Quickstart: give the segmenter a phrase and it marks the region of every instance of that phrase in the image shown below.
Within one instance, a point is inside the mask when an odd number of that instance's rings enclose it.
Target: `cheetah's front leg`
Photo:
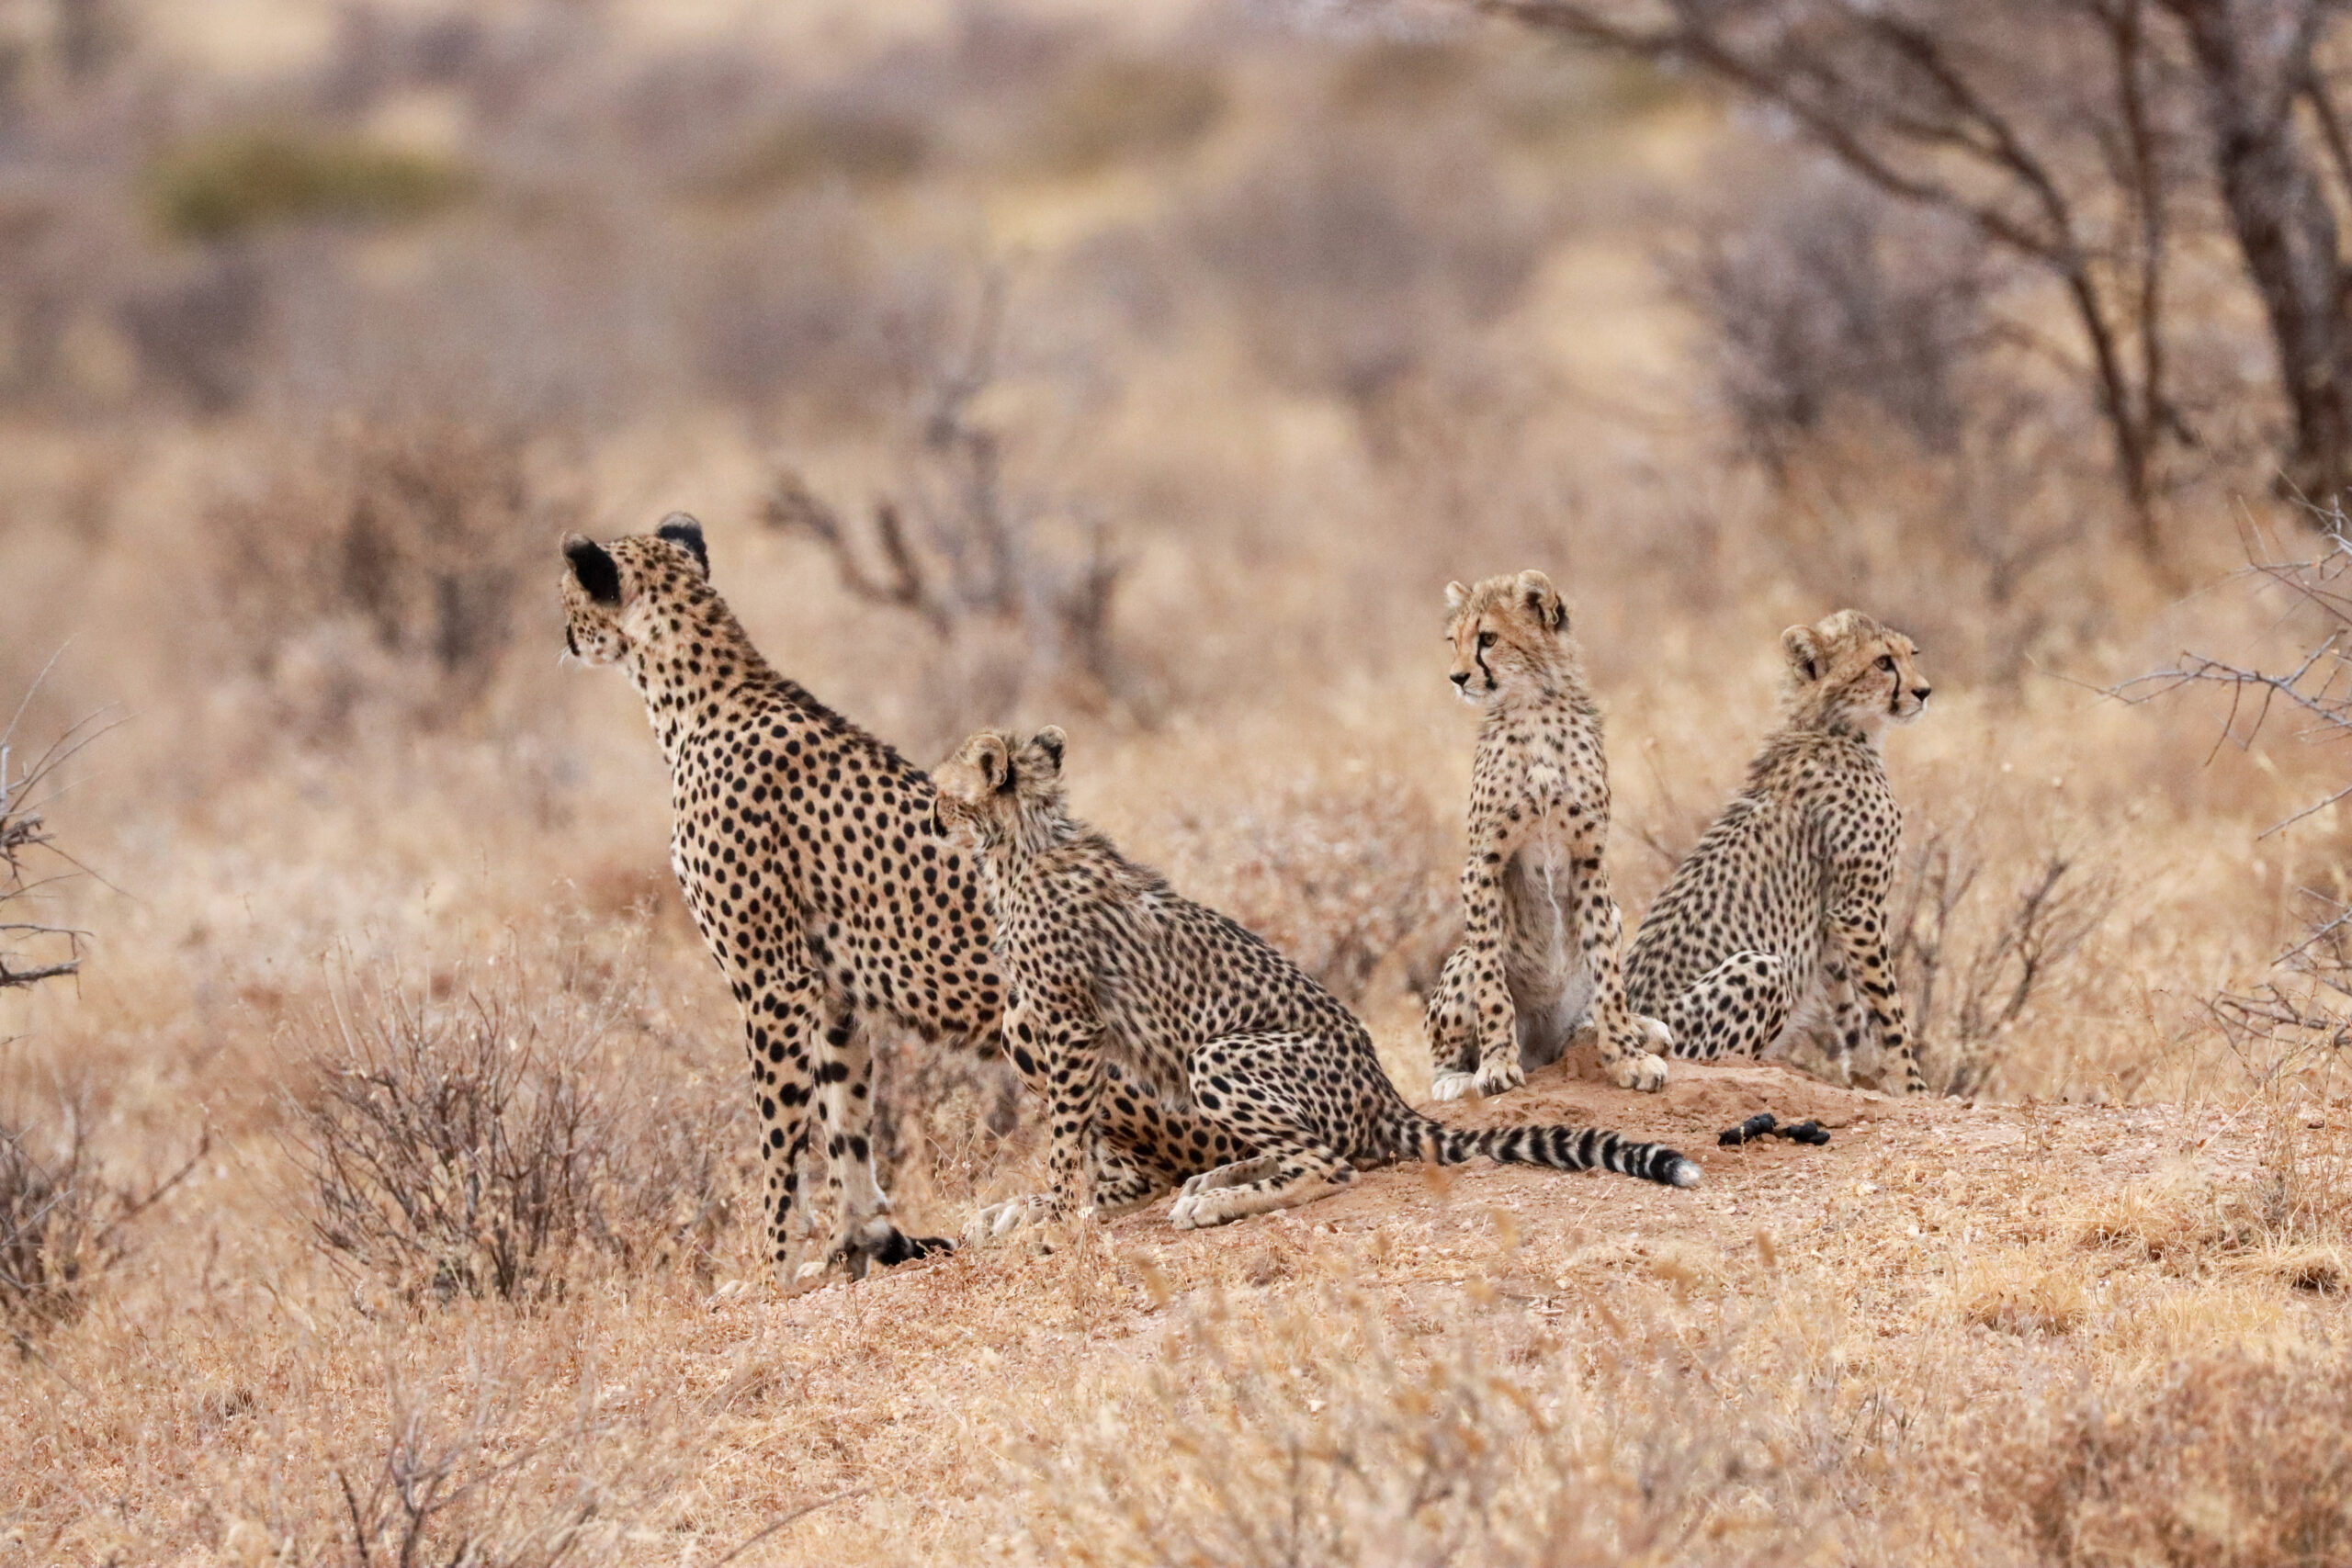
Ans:
[[[1464,929],[1461,951],[1466,971],[1467,1010],[1477,1046],[1477,1066],[1465,1081],[1459,1070],[1442,1076],[1432,1087],[1437,1099],[1453,1099],[1472,1091],[1483,1096],[1497,1095],[1525,1084],[1518,1043],[1516,1008],[1509,988],[1505,952],[1504,870],[1521,835],[1510,824],[1496,822],[1476,832],[1462,875]]]
[[[1880,1048],[1882,1066],[1900,1075],[1900,1094],[1924,1094],[1928,1089],[1909,1041],[1903,1000],[1885,947],[1883,897],[1858,897],[1831,911],[1828,920],[1829,935],[1844,960],[1846,972],[1870,1019]]]
[[[875,1176],[869,1134],[872,1109],[873,1060],[870,1040],[863,1022],[842,1012],[820,1034],[815,1068],[817,1131],[822,1136],[827,1162],[829,1193],[835,1201],[836,1224],[821,1256],[802,1264],[796,1279],[805,1283],[838,1265],[846,1267],[853,1280],[862,1280],[874,1263],[890,1266],[953,1247],[945,1238],[909,1236],[890,1219],[891,1205]]]
[[[1424,1028],[1432,1060],[1431,1098],[1454,1101],[1477,1089],[1478,1032],[1473,967],[1469,947],[1465,944],[1449,953],[1425,1010]]]
[[[1671,1043],[1671,1031],[1663,1023],[1634,1015],[1626,1000],[1621,958],[1623,940],[1622,915],[1614,900],[1604,859],[1607,812],[1587,809],[1574,814],[1570,845],[1577,873],[1580,951],[1593,985],[1593,1005],[1602,1070],[1616,1087],[1649,1092],[1664,1089],[1668,1071],[1659,1049]]]
[[[1092,1216],[1093,1147],[1105,1074],[1097,1022],[1074,1008],[1066,1010],[1030,997],[1024,986],[1023,1003],[1008,1012],[1004,1026],[1017,1054],[1026,1053],[1045,1080],[1050,1115],[1049,1191],[989,1206],[975,1216],[967,1237],[977,1243],[1003,1238],[1023,1228]]]

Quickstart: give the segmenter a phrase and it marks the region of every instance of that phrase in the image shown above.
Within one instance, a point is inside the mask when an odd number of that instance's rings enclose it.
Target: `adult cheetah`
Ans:
[[[1782,633],[1785,670],[1781,720],[1749,765],[1747,781],[1662,890],[1638,931],[1627,958],[1626,987],[1633,1006],[1667,1021],[1678,1056],[1782,1053],[1798,1036],[1832,1025],[1841,1070],[1850,1080],[1898,1077],[1904,1093],[1923,1090],[1887,949],[1887,901],[1902,821],[1880,757],[1881,739],[1888,726],[1916,720],[1930,694],[1911,638],[1855,610]]]
[[[935,773],[941,825],[971,843],[994,924],[994,953],[1008,981],[1007,1043],[1046,1084],[1051,1106],[1050,1192],[984,1211],[974,1229],[984,1235],[1146,1201],[1168,1184],[1136,1168],[1114,1171],[1105,1190],[1100,1159],[1089,1164],[1106,1099],[1143,1091],[1170,1125],[1225,1135],[1233,1157],[1195,1167],[1170,1212],[1177,1228],[1201,1228],[1310,1201],[1350,1183],[1360,1167],[1412,1158],[1453,1165],[1475,1156],[1565,1169],[1603,1168],[1679,1187],[1696,1184],[1700,1168],[1672,1149],[1592,1128],[1527,1126],[1476,1133],[1448,1128],[1411,1110],[1380,1067],[1368,1032],[1339,1001],[1271,945],[1227,918],[1187,899],[1069,814],[1063,775],[1066,738],[1050,727],[1024,742],[1001,730],[980,731]],[[1105,1068],[1122,1068],[1126,1089],[1112,1088]]]
[[[1446,588],[1453,684],[1464,699],[1484,708],[1468,808],[1469,850],[1461,880],[1465,919],[1463,942],[1448,959],[1428,1003],[1424,1028],[1433,1058],[1435,1099],[1497,1094],[1525,1083],[1525,1069],[1556,1061],[1585,1016],[1594,1017],[1606,1076],[1621,1088],[1657,1091],[1667,1082],[1665,1026],[1628,1010],[1620,964],[1623,924],[1605,866],[1611,804],[1599,709],[1587,688],[1566,605],[1544,572],[1530,570]]]
[[[797,1278],[844,1262],[854,1276],[951,1245],[902,1234],[874,1176],[869,1144],[872,1025],[892,1023],[931,1040],[992,1052],[999,1048],[1002,991],[988,954],[987,920],[971,865],[935,830],[931,782],[887,745],[833,712],[767,664],[709,581],[708,552],[698,523],[675,513],[654,532],[600,546],[576,535],[563,542],[568,649],[593,664],[619,664],[643,700],[673,778],[673,865],[691,912],[742,1010],[764,1158],[767,1239],[778,1276],[787,1273],[799,1156],[820,1139],[839,1217],[822,1255],[805,1263]]]

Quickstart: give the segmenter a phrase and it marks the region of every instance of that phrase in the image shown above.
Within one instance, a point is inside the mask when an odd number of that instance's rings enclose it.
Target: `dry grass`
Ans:
[[[379,15],[269,86],[211,82],[160,130],[94,88],[30,100],[0,368],[0,688],[68,647],[18,732],[46,736],[111,703],[131,721],[54,774],[40,814],[97,878],[57,886],[41,923],[85,932],[80,973],[1,996],[0,1223],[51,1226],[0,1263],[29,1293],[0,1371],[0,1560],[887,1562],[2335,1561],[2345,1556],[2343,1293],[2352,1286],[2352,1136],[2324,971],[2274,967],[2322,898],[2347,898],[2347,806],[2262,833],[2341,784],[2341,757],[2278,728],[2217,751],[2226,693],[2131,710],[2095,694],[2193,649],[2270,669],[2311,645],[2311,622],[2239,581],[2236,522],[2285,529],[2226,439],[2168,496],[2164,570],[2132,560],[2084,410],[1898,359],[1831,320],[1772,373],[1856,394],[1771,433],[1770,474],[1713,395],[1713,342],[1661,266],[1743,180],[1769,205],[1781,166],[1724,162],[1721,118],[1675,84],[1466,39],[1335,38],[1001,4],[758,40],[568,19],[562,30]],[[556,536],[639,528],[677,505],[705,518],[718,582],[780,668],[918,756],[989,716],[1068,726],[1078,809],[1350,995],[1400,1084],[1426,1084],[1415,991],[1450,940],[1474,718],[1444,687],[1442,583],[1533,564],[1566,583],[1609,724],[1619,896],[1636,916],[1736,783],[1770,718],[1780,628],[1852,603],[1920,636],[1936,699],[1885,750],[1911,824],[1897,923],[1915,1019],[1939,1081],[1978,1097],[1896,1109],[1769,1070],[1689,1071],[1656,1100],[1545,1075],[1523,1096],[1455,1114],[1603,1118],[1703,1158],[1695,1194],[1523,1171],[1384,1172],[1317,1207],[1195,1237],[1141,1213],[1046,1257],[989,1252],[780,1298],[735,1201],[750,1177],[738,1020],[669,882],[666,784],[636,699],[607,674],[557,671]],[[200,147],[267,109],[319,118],[322,146],[467,147],[468,199],[393,230],[281,210],[220,254],[175,251],[123,225],[153,137]],[[881,1156],[909,1228],[934,1235],[1042,1179],[1035,1124],[1001,1068],[892,1041],[882,1049]],[[783,464],[848,528],[894,502],[942,612],[874,604],[820,538],[760,522]],[[1766,1106],[1830,1123],[1831,1145],[1715,1148],[1713,1132]],[[1003,284],[986,376],[972,372],[973,302]],[[2248,324],[2215,310],[2191,350],[2230,363]],[[854,561],[888,593],[884,542],[859,532]],[[1770,304],[1786,272],[1723,279]]]

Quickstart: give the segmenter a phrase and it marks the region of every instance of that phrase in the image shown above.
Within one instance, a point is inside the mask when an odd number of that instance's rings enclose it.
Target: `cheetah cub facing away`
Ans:
[[[1916,643],[1858,611],[1847,610],[1782,634],[1786,660],[1781,720],[1750,764],[1746,782],[1657,897],[1627,957],[1627,987],[1634,1006],[1667,1020],[1678,1055],[1781,1055],[1799,1037],[1830,1025],[1840,1071],[1850,1081],[1900,1082],[1902,1093],[1923,1090],[1887,946],[1887,901],[1902,821],[1879,754],[1884,729],[1917,718],[1932,689],[1917,669]]]
[[[1700,1168],[1674,1150],[1598,1129],[1539,1125],[1479,1132],[1452,1130],[1410,1110],[1379,1066],[1368,1032],[1341,1004],[1271,945],[1227,918],[1179,896],[1158,873],[1131,862],[1067,811],[1062,731],[1049,728],[1025,741],[998,729],[977,733],[935,773],[940,826],[975,846],[981,887],[992,915],[993,950],[1009,988],[1004,1033],[1017,1066],[1050,1102],[1052,1192],[987,1209],[973,1224],[976,1240],[1025,1224],[1137,1205],[1169,1186],[1122,1164],[1096,1135],[1106,1122],[1133,1118],[1137,1107],[1106,1102],[1138,1094],[1155,1097],[1173,1143],[1208,1148],[1212,1136],[1238,1158],[1202,1158],[1170,1211],[1177,1228],[1202,1228],[1311,1201],[1351,1183],[1359,1168],[1411,1158],[1453,1165],[1477,1156],[1570,1170],[1598,1168],[1679,1187],[1696,1184]]]
[[[1433,1060],[1435,1099],[1497,1094],[1524,1084],[1526,1069],[1556,1061],[1588,1014],[1595,1021],[1604,1072],[1620,1088],[1657,1091],[1666,1082],[1667,1028],[1627,1006],[1620,963],[1623,926],[1605,867],[1611,805],[1599,710],[1584,682],[1578,649],[1568,632],[1568,610],[1545,573],[1530,570],[1446,588],[1453,683],[1460,695],[1485,711],[1475,759],[1468,814],[1469,851],[1462,875],[1465,931],[1430,998],[1424,1024]]]

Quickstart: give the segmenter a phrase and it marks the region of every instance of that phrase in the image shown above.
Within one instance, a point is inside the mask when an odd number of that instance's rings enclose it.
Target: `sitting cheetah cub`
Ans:
[[[1629,950],[1626,984],[1634,1005],[1668,1020],[1677,1055],[1781,1055],[1798,1036],[1826,1025],[1834,1034],[1838,1068],[1849,1081],[1897,1082],[1905,1094],[1925,1089],[1907,1036],[1903,1004],[1887,951],[1887,900],[1903,820],[1879,754],[1884,729],[1917,719],[1932,689],[1917,669],[1916,643],[1859,611],[1847,610],[1782,633],[1785,671],[1781,720],[1750,764],[1746,782],[1657,897]]]
[[[1555,1062],[1588,1015],[1596,1021],[1603,1070],[1621,1088],[1657,1091],[1666,1082],[1667,1026],[1634,1013],[1626,1003],[1620,963],[1623,926],[1605,865],[1611,804],[1599,709],[1586,686],[1565,603],[1544,573],[1532,570],[1446,588],[1456,692],[1485,712],[1475,759],[1468,814],[1469,852],[1462,875],[1465,931],[1429,1000],[1425,1021],[1438,1100],[1500,1093],[1525,1083],[1525,1069]]]
[[[1203,1228],[1313,1200],[1351,1183],[1359,1168],[1411,1158],[1453,1165],[1476,1156],[1571,1170],[1599,1168],[1673,1186],[1694,1186],[1700,1168],[1674,1150],[1597,1129],[1554,1125],[1474,1132],[1450,1129],[1411,1110],[1383,1072],[1365,1027],[1326,990],[1268,943],[1230,919],[1178,895],[1158,873],[1126,860],[1109,840],[1069,815],[1062,771],[1066,737],[1050,727],[1024,742],[999,729],[975,734],[935,775],[939,826],[972,845],[992,919],[993,951],[1011,988],[1004,1032],[1017,1066],[1050,1100],[1052,1192],[984,1210],[973,1227],[976,1239],[1097,1212],[1088,1190],[1105,1167],[1098,1134],[1108,1115],[1106,1075],[1159,1097],[1160,1116],[1222,1134],[1236,1157],[1204,1159],[1176,1199],[1170,1219],[1177,1228]],[[1141,1202],[1133,1186],[1122,1187],[1121,1201]],[[1204,1146],[1180,1131],[1169,1143]]]

